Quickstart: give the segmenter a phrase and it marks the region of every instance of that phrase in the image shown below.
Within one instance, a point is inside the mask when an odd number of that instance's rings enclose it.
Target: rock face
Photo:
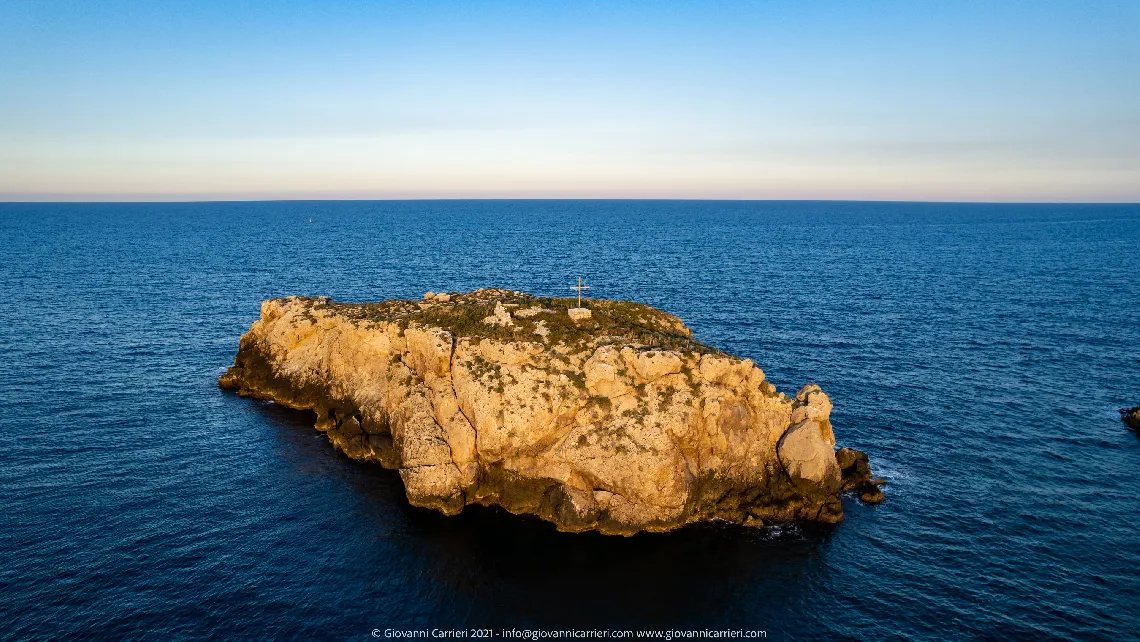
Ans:
[[[861,500],[867,503],[876,504],[880,503],[886,498],[878,487],[886,482],[881,479],[872,479],[867,455],[860,451],[848,448],[840,448],[835,454],[836,461],[841,469],[842,481],[842,490],[853,491],[858,494]]]
[[[1140,432],[1140,406],[1129,408],[1124,408],[1119,411],[1122,421],[1134,431]]]
[[[641,304],[592,300],[590,318],[572,319],[566,312],[575,300],[540,298],[506,290],[487,289],[407,301],[355,304],[292,297],[263,302],[260,317],[242,337],[234,365],[219,380],[222,387],[317,414],[316,426],[347,456],[399,469],[410,503],[454,515],[471,503],[502,506],[513,513],[533,513],[568,531],[596,530],[616,534],[668,530],[698,520],[721,519],[751,525],[799,519],[833,523],[842,519],[841,489],[865,491],[871,474],[864,454],[842,448],[838,461],[830,420],[831,402],[818,386],[809,383],[792,398],[778,392],[752,361],[727,355],[693,340],[691,331],[677,318]]]

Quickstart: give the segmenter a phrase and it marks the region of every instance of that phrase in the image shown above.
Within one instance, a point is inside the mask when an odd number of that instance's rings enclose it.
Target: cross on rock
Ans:
[[[582,278],[578,276],[578,284],[570,286],[570,289],[577,290],[578,294],[578,309],[582,308],[582,302],[581,304],[582,295],[582,291],[591,287],[589,286],[583,285]]]

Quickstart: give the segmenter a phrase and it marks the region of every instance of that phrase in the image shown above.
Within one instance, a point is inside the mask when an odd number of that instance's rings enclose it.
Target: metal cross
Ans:
[[[578,279],[578,284],[570,286],[570,289],[577,290],[578,294],[578,308],[582,307],[581,301],[582,295],[582,290],[589,289],[591,286],[586,286],[582,284],[582,279],[580,276]]]

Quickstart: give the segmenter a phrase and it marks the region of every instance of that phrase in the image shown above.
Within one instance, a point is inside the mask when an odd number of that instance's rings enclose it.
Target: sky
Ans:
[[[486,198],[856,199],[861,200],[1140,202],[1140,1],[895,1],[732,2],[662,1],[325,2],[0,0],[0,201]]]

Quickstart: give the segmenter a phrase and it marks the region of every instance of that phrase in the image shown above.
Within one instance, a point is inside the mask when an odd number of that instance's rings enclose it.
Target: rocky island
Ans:
[[[326,297],[272,299],[261,304],[261,316],[241,338],[235,363],[218,381],[221,387],[316,414],[316,426],[345,455],[398,470],[411,504],[455,515],[469,504],[498,505],[515,514],[535,514],[566,531],[596,530],[610,535],[670,530],[695,521],[718,519],[753,526],[798,520],[834,523],[842,519],[841,490],[855,490],[865,502],[883,499],[862,452],[835,448],[828,396],[815,384],[804,385],[792,398],[778,391],[751,360],[731,356],[697,341],[679,318],[643,304],[591,299],[589,309],[575,308],[573,299],[546,298],[497,288],[465,293],[427,294],[424,299],[360,304],[336,303]]]

